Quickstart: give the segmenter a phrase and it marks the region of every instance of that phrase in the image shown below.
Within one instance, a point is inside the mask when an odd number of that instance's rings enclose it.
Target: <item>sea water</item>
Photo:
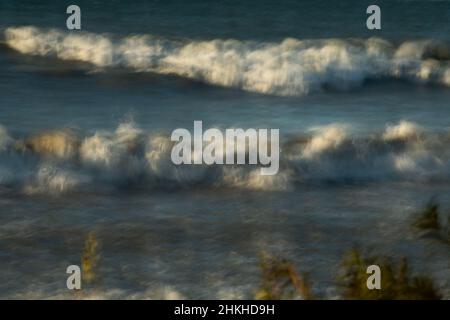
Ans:
[[[309,273],[315,293],[328,298],[339,297],[336,280],[342,255],[355,245],[397,257],[408,256],[416,272],[431,274],[449,299],[449,251],[446,245],[417,237],[409,228],[415,212],[434,195],[445,209],[450,210],[450,1],[376,1],[382,11],[382,29],[374,32],[365,28],[367,1],[226,1],[219,3],[197,1],[76,1],[82,12],[82,31],[68,31],[65,27],[67,1],[2,1],[0,7],[0,298],[69,298],[74,296],[65,286],[67,265],[79,264],[87,235],[94,232],[100,244],[95,298],[252,298],[260,282],[259,254],[266,251],[290,259],[300,271]],[[190,128],[197,119],[209,128],[272,128],[280,130],[280,170],[276,176],[260,176],[259,169],[249,166],[175,166],[170,160],[170,132],[177,128]]]

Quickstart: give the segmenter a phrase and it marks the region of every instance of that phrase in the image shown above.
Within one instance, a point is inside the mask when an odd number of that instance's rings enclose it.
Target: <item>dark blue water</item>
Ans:
[[[376,1],[382,11],[382,30],[367,31],[365,10],[372,1],[220,1],[76,1],[82,12],[82,31],[67,31],[65,9],[73,1],[1,1],[0,6],[0,298],[252,298],[259,283],[258,256],[264,251],[289,257],[301,271],[310,272],[314,291],[326,298],[340,297],[335,279],[343,253],[356,244],[394,256],[408,255],[415,271],[428,273],[436,279],[445,297],[449,298],[448,246],[418,237],[410,228],[415,211],[434,195],[446,210],[450,205],[450,1]],[[177,168],[170,162],[170,132],[178,127],[192,129],[194,120],[202,120],[205,127],[280,128],[282,150],[280,171],[276,176],[260,177],[252,167],[215,167]],[[87,286],[91,290],[77,296],[66,289],[66,266],[79,263],[88,234],[94,234],[99,244],[96,282]]]

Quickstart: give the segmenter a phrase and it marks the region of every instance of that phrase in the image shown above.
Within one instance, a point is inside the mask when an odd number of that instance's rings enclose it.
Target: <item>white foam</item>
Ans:
[[[227,167],[223,167],[223,177],[220,183],[226,186],[250,190],[273,191],[282,191],[290,189],[292,186],[292,179],[293,173],[289,170],[281,171],[275,175],[261,175],[259,169],[247,170],[243,168],[225,166]]]
[[[416,124],[408,121],[401,121],[397,124],[388,126],[383,134],[383,139],[388,140],[386,141],[393,140],[406,140],[416,138],[421,134],[422,128]]]
[[[107,167],[113,167],[119,165],[124,158],[130,159],[129,158],[138,147],[139,143],[139,139],[143,132],[131,122],[124,122],[119,125],[115,132],[100,131],[96,131],[94,135],[89,137],[85,138],[80,147],[80,154],[82,161],[88,164],[92,164]]]
[[[152,175],[161,179],[174,181],[178,183],[190,183],[202,181],[204,179],[208,169],[207,165],[186,165],[178,166],[173,164],[171,158],[171,151],[174,144],[170,139],[169,135],[157,134],[149,136],[146,147],[145,157],[147,161],[149,170]]]
[[[336,148],[345,141],[347,137],[347,133],[344,126],[337,124],[333,124],[315,130],[316,132],[304,149],[302,155],[306,158],[311,158],[325,151]]]
[[[81,177],[71,172],[50,164],[44,164],[39,167],[33,180],[25,186],[24,191],[27,194],[34,194],[38,193],[51,194],[59,194],[75,190],[83,183],[87,183],[87,177]]]
[[[70,34],[56,30],[44,30],[34,27],[12,27],[5,30],[6,43],[12,48],[22,53],[43,56],[51,56],[65,60],[76,60],[90,63],[97,67],[126,67],[140,72],[149,71],[164,74],[172,74],[205,82],[211,84],[267,94],[284,95],[302,95],[328,87],[346,89],[361,85],[366,80],[386,77],[434,82],[449,85],[448,77],[442,75],[447,68],[444,64],[434,61],[422,63],[426,52],[437,45],[429,41],[407,42],[396,48],[386,40],[375,38],[364,40],[340,40],[336,39],[303,41],[289,38],[279,43],[254,42],[233,40],[187,41],[176,41],[164,39],[157,39],[148,35],[127,37],[113,40],[108,36],[90,33]]]
[[[345,125],[337,123],[314,129],[310,138],[304,133],[281,146],[280,171],[274,176],[261,176],[259,165],[174,165],[171,160],[171,152],[174,142],[170,141],[170,133],[145,133],[130,122],[120,124],[115,131],[98,131],[83,138],[73,140],[71,135],[66,136],[66,130],[58,130],[30,137],[26,140],[26,147],[20,149],[4,127],[0,132],[3,141],[9,141],[0,153],[0,186],[20,190],[28,194],[42,193],[47,194],[59,194],[73,191],[110,190],[136,184],[152,188],[167,187],[191,188],[198,185],[214,188],[231,188],[262,191],[288,191],[300,183],[327,181],[368,180],[426,180],[433,179],[450,180],[450,142],[448,133],[433,133],[413,122],[401,121],[387,127],[378,134],[362,135],[350,134]]]
[[[107,135],[100,132],[96,132],[93,136],[86,138],[82,143],[80,149],[80,155],[82,160],[87,163],[92,164],[100,165],[109,166],[113,163],[114,159],[113,146],[113,141]]]

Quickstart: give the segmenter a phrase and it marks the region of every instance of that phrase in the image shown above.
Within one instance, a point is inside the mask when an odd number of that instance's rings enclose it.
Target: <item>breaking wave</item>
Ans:
[[[170,141],[170,134],[161,132],[146,133],[131,122],[122,123],[113,131],[97,131],[90,135],[83,135],[78,132],[66,130],[57,130],[36,134],[21,139],[11,136],[6,128],[0,126],[0,188],[18,190],[26,194],[59,194],[67,192],[96,192],[140,188],[170,190],[196,187],[227,188],[273,191],[287,190],[306,183],[332,183],[391,181],[450,181],[450,132],[430,132],[414,123],[403,121],[397,124],[387,126],[384,130],[363,136],[355,135],[347,127],[337,124],[313,129],[281,142],[280,167],[278,174],[271,176],[260,175],[260,166],[253,165],[173,165],[170,156],[174,142]]]
[[[347,89],[362,85],[366,80],[389,79],[396,79],[450,86],[450,45],[432,40],[409,41],[396,45],[380,38],[360,39],[300,40],[289,38],[279,43],[226,40],[197,41],[189,40],[179,41],[159,38],[149,35],[134,35],[122,38],[91,33],[68,33],[58,30],[48,30],[30,27],[8,27],[4,32],[6,44],[20,53],[90,63],[99,71],[112,67],[128,68],[137,72],[152,72],[162,74],[171,74],[219,86],[235,88],[258,93],[288,96],[303,95],[326,88]]]

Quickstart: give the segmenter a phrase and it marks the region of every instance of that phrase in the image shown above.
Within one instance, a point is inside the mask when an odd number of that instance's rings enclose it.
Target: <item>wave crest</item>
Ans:
[[[97,68],[124,67],[139,72],[153,72],[163,74],[172,74],[219,86],[228,87],[266,94],[289,96],[303,95],[326,88],[346,89],[360,86],[364,81],[383,78],[399,79],[438,84],[450,86],[449,45],[431,40],[409,41],[397,46],[385,40],[374,38],[359,40],[332,39],[328,40],[300,40],[289,38],[279,43],[230,40],[193,41],[179,41],[156,38],[149,35],[134,35],[119,39],[104,35],[90,33],[70,34],[57,30],[45,30],[34,27],[10,27],[5,30],[5,36],[8,46],[24,54],[54,57],[63,60],[75,60],[89,63]]]
[[[55,194],[77,191],[94,192],[133,187],[162,189],[189,188],[200,186],[215,188],[234,188],[250,190],[280,191],[290,190],[299,184],[325,182],[345,183],[349,181],[428,181],[433,180],[450,181],[450,132],[433,133],[412,122],[402,121],[397,124],[389,125],[382,131],[366,135],[355,135],[346,126],[335,124],[310,130],[281,143],[280,170],[275,176],[260,176],[258,165],[174,165],[171,160],[171,152],[174,142],[170,141],[170,134],[162,132],[145,133],[132,123],[123,123],[114,131],[98,131],[84,137],[67,130],[57,130],[46,133],[39,133],[24,139],[17,139],[7,134],[7,130],[0,126],[0,187],[18,189],[28,194],[44,193]]]

